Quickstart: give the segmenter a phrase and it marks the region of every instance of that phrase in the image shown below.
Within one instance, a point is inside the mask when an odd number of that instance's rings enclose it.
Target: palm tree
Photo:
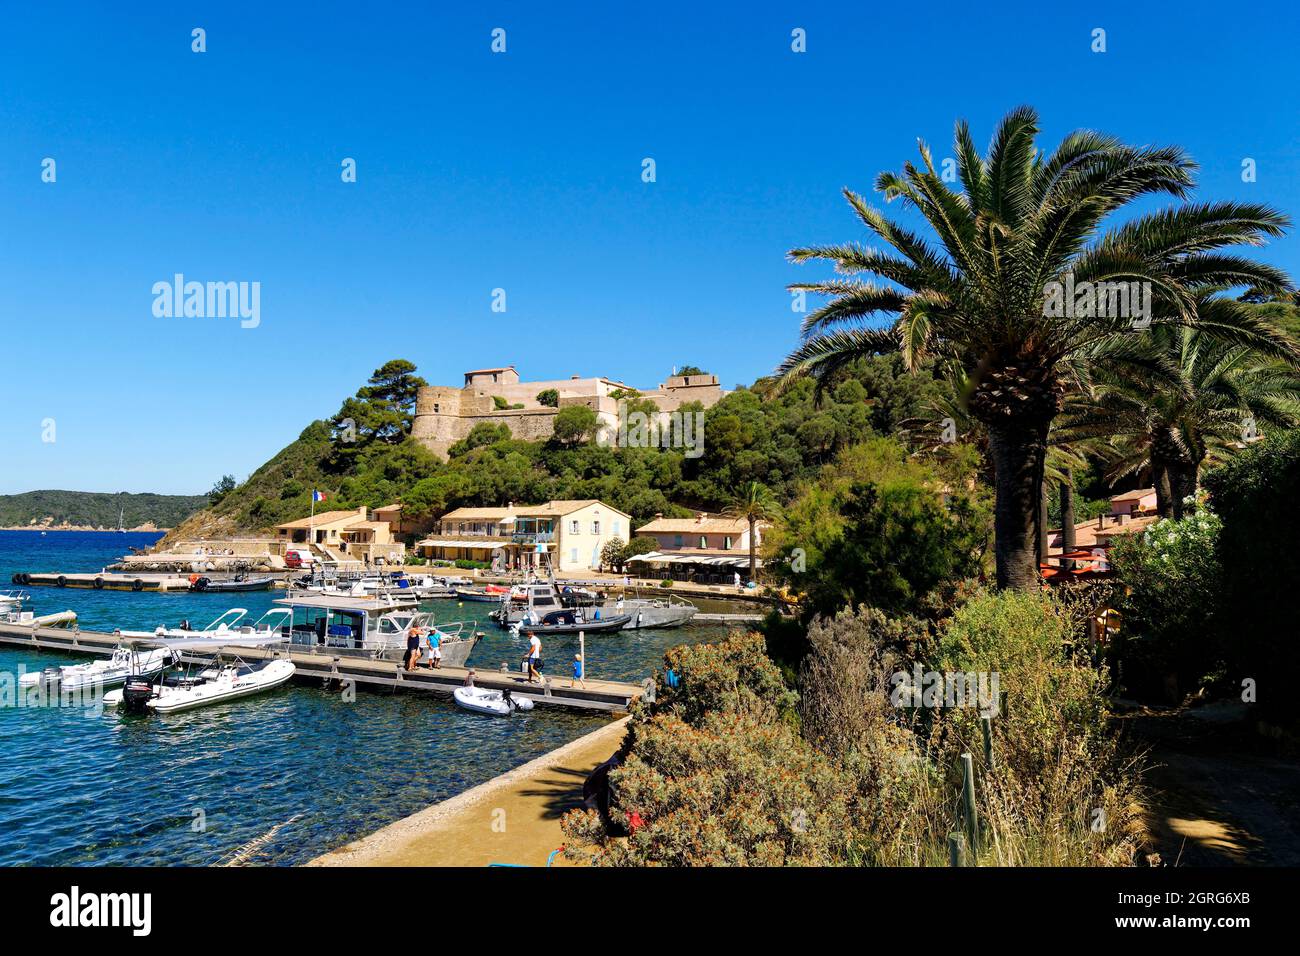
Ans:
[[[843,194],[866,227],[890,248],[885,252],[854,243],[793,249],[793,261],[827,260],[848,277],[790,286],[831,297],[803,321],[803,343],[778,367],[777,390],[803,376],[826,377],[862,355],[899,350],[913,369],[928,356],[957,362],[973,384],[967,401],[971,414],[986,427],[996,489],[994,530],[998,586],[1025,589],[1037,586],[1035,529],[1049,428],[1066,385],[1086,379],[1083,355],[1107,339],[1134,334],[1134,314],[1093,315],[1095,308],[1052,308],[1053,293],[1091,283],[1144,283],[1153,322],[1196,325],[1192,287],[1212,283],[1270,291],[1290,288],[1281,271],[1220,250],[1281,235],[1288,218],[1263,205],[1236,203],[1189,204],[1147,214],[1111,230],[1102,228],[1110,215],[1138,198],[1162,194],[1182,199],[1193,185],[1194,163],[1178,147],[1131,147],[1110,136],[1090,131],[1072,132],[1050,156],[1035,150],[1039,119],[1032,109],[1021,106],[1001,120],[986,157],[978,154],[965,121],[956,125],[954,151],[961,189],[953,188],[936,172],[929,148],[920,143],[921,165],[878,176],[876,189],[920,213],[938,240],[938,245],[902,227],[848,189]],[[1300,361],[1300,349],[1267,323],[1243,314],[1234,316],[1232,333]],[[889,320],[888,328],[871,323],[881,316]],[[864,274],[884,280],[883,284],[857,278]]]
[[[777,505],[770,491],[764,485],[752,480],[743,492],[735,496],[724,510],[724,514],[728,517],[747,520],[748,524],[749,538],[749,579],[756,582],[757,545],[756,536],[756,522],[776,517]]]
[[[1063,431],[1074,436],[1111,436],[1112,463],[1107,475],[1113,480],[1132,474],[1149,474],[1157,491],[1157,510],[1162,516],[1182,518],[1185,499],[1196,494],[1203,465],[1225,456],[1251,438],[1263,424],[1289,428],[1300,421],[1300,379],[1291,370],[1265,358],[1252,348],[1220,339],[1210,330],[1161,326],[1128,348],[1117,349],[1098,364],[1092,402],[1063,416]],[[1203,318],[1245,309],[1241,302],[1207,297],[1197,304]]]

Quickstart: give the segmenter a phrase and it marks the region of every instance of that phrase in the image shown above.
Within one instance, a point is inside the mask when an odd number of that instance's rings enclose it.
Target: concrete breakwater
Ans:
[[[493,864],[544,866],[565,840],[560,823],[564,812],[582,806],[582,787],[587,776],[620,748],[629,718],[622,718],[456,796],[436,804],[309,862],[307,866],[485,866]],[[562,852],[554,855],[554,866],[571,865]]]

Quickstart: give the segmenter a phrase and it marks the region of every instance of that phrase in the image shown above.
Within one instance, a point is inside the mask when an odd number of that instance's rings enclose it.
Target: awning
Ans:
[[[506,546],[505,542],[495,542],[473,541],[446,539],[428,539],[417,542],[417,547],[442,547],[489,550],[497,550]]]
[[[749,563],[748,556],[734,556],[696,555],[677,553],[668,553],[654,551],[629,558],[629,562],[644,562],[654,564],[692,564],[717,567],[724,567],[747,568]],[[762,566],[762,560],[756,558],[756,566]]]

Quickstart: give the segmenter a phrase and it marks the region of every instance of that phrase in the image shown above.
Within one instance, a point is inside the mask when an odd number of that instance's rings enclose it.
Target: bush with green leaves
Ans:
[[[1210,505],[1222,521],[1217,550],[1220,578],[1218,627],[1228,680],[1239,695],[1250,689],[1254,701],[1272,722],[1295,724],[1298,712],[1286,681],[1300,670],[1300,644],[1294,636],[1296,611],[1288,583],[1300,579],[1300,553],[1295,544],[1300,535],[1300,430],[1291,430],[1253,444],[1204,477]]]
[[[1161,519],[1139,533],[1123,537],[1113,548],[1111,558],[1127,592],[1121,603],[1123,627],[1113,650],[1127,692],[1147,696],[1185,693],[1222,668],[1224,650],[1218,624],[1223,570],[1217,550],[1223,521],[1212,511],[1203,507],[1180,520]]]
[[[625,744],[626,759],[611,775],[611,820],[628,831],[627,839],[612,837],[594,810],[571,811],[562,821],[566,836],[578,843],[569,850],[599,865],[739,866],[826,865],[844,860],[852,841],[852,781],[799,737],[792,720],[795,697],[765,654],[758,634],[734,634],[720,643],[673,648],[664,659],[679,679],[673,688],[661,677],[654,708],[638,705]]]
[[[840,607],[864,604],[890,612],[917,612],[938,588],[949,587],[977,572],[991,531],[986,497],[968,488],[969,462],[954,471],[911,457],[903,446],[888,438],[871,438],[842,452],[833,464],[828,464],[784,512],[768,538],[766,570],[775,579],[803,597],[804,616],[833,613]]]

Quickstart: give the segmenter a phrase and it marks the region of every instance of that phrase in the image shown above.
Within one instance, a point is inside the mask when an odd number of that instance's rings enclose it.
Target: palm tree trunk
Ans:
[[[1062,531],[1061,536],[1063,554],[1073,552],[1076,548],[1075,519],[1072,482],[1073,478],[1072,471],[1066,470],[1064,477],[1059,490]],[[1062,562],[1068,567],[1073,567],[1073,562]]]
[[[995,468],[995,502],[994,525],[997,587],[1032,591],[1039,586],[1039,570],[1035,560],[1037,548],[1035,536],[1036,517],[1041,505],[1041,477],[1047,442],[1049,420],[1002,419],[988,424],[990,454]]]
[[[1059,490],[1062,527],[1062,540],[1063,550],[1068,552],[1076,549],[1075,514],[1073,499],[1072,471],[1067,470]]]
[[[1153,454],[1152,459],[1152,474],[1157,500],[1157,515],[1162,518],[1172,517],[1173,512],[1169,469],[1162,461],[1158,461]]]
[[[1047,560],[1050,548],[1049,539],[1049,490],[1046,482],[1041,482],[1040,505],[1037,518],[1037,558],[1040,568]]]
[[[756,519],[752,516],[748,518],[749,532],[749,575],[750,581],[756,581],[756,544],[755,535]]]
[[[1195,464],[1187,463],[1180,463],[1169,468],[1169,478],[1172,509],[1172,516],[1180,521],[1185,514],[1184,499],[1195,495],[1198,485],[1198,469]]]

